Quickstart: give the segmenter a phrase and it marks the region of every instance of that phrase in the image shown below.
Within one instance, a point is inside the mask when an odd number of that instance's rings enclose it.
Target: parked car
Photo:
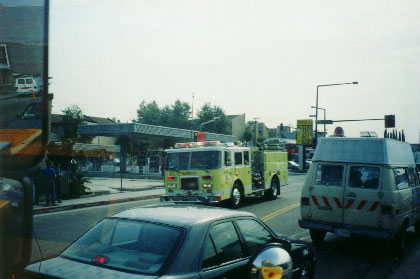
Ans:
[[[269,258],[261,260],[263,256],[271,253],[263,253],[268,249],[276,250],[278,259],[284,259],[279,264],[283,270],[283,278],[312,278],[315,270],[315,260],[312,246],[309,242],[290,240],[276,235],[267,225],[250,213],[210,207],[176,205],[162,206],[158,205],[127,210],[105,219],[81,237],[57,257],[27,266],[25,275],[29,277],[46,276],[65,278],[93,278],[99,276],[103,278],[140,278],[155,278],[159,276],[163,278],[249,278],[250,269],[255,272],[258,265],[264,264],[265,260],[276,261]]]
[[[37,96],[39,96],[42,91],[44,87],[42,78],[38,76],[24,76],[26,77],[21,77],[17,78],[15,83],[16,91],[18,95],[29,95],[33,94]]]
[[[299,166],[296,162],[292,161],[288,161],[288,169],[293,170],[299,170]]]

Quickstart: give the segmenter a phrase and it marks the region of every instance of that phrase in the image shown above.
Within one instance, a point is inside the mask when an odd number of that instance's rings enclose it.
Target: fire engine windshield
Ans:
[[[172,153],[168,153],[166,169],[169,170],[204,170],[220,168],[221,166],[221,151],[195,151],[193,152],[186,152]]]

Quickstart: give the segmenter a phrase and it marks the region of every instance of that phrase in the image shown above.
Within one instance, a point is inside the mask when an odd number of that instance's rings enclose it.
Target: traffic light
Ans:
[[[395,115],[385,115],[385,128],[394,128],[395,126]]]

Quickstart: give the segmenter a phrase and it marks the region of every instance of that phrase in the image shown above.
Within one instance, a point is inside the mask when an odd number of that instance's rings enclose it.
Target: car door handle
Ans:
[[[355,193],[351,192],[344,195],[347,197],[352,197],[353,198],[357,196]]]

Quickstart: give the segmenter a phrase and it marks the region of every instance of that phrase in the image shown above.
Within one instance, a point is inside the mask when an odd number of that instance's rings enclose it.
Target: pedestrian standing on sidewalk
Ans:
[[[58,203],[62,203],[61,198],[61,188],[63,177],[62,172],[60,168],[60,163],[55,163],[55,175],[56,173],[55,180],[55,187],[56,199]]]
[[[54,183],[56,175],[55,170],[52,166],[52,162],[48,160],[47,165],[47,167],[43,170],[45,182],[46,198],[46,206],[52,205],[56,205],[55,202],[55,183]]]

